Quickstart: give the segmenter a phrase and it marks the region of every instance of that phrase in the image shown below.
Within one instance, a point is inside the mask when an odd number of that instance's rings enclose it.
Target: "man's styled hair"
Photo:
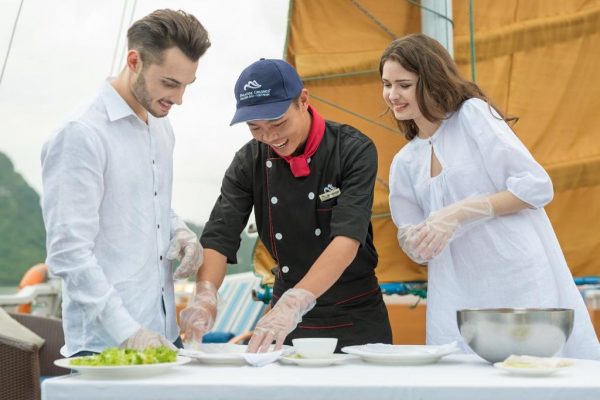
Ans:
[[[161,64],[163,60],[163,51],[177,46],[191,61],[197,61],[211,45],[208,33],[196,17],[181,10],[160,9],[153,12],[134,23],[127,32],[128,48],[138,50],[145,67],[151,64]]]

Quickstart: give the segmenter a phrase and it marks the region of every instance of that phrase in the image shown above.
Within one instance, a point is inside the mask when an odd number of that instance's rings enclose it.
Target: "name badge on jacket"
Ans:
[[[339,196],[341,194],[341,190],[338,188],[332,187],[334,186],[330,184],[324,189],[324,193],[319,195],[320,200],[322,201],[326,201]]]

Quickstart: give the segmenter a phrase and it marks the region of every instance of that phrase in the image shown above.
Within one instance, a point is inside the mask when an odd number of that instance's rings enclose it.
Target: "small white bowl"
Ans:
[[[326,358],[331,357],[335,350],[338,340],[337,338],[299,338],[295,339],[292,339],[293,346],[297,354],[304,358]]]

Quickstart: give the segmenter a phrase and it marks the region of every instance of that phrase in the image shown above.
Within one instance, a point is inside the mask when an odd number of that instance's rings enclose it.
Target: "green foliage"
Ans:
[[[6,155],[0,152],[0,286],[18,284],[25,271],[30,267],[45,260],[45,230],[42,215],[39,195],[26,182],[21,175],[15,172],[12,162]]]
[[[241,240],[240,247],[237,253],[237,264],[228,264],[227,275],[245,272],[253,271],[253,259],[254,249],[256,245],[257,237],[250,235],[244,230],[241,235]],[[203,230],[203,226],[197,225],[191,222],[185,221],[186,225],[200,238]],[[178,264],[176,260],[173,265],[175,269]]]

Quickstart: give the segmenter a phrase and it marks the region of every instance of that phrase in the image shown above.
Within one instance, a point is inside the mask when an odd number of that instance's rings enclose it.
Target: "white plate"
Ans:
[[[548,376],[556,373],[563,370],[567,369],[570,365],[559,367],[514,367],[505,365],[504,362],[498,362],[493,364],[495,368],[497,368],[509,374],[523,376],[537,377]]]
[[[385,345],[378,344],[374,345],[368,345],[348,346],[341,349],[343,352],[358,356],[363,360],[367,362],[381,364],[408,365],[418,365],[429,364],[437,362],[445,356],[456,352],[460,350],[454,345],[433,346],[419,345]]]
[[[279,359],[280,362],[286,364],[292,364],[305,367],[315,367],[326,366],[343,363],[348,360],[357,358],[353,356],[348,354],[332,354],[331,357],[325,358],[301,358],[294,355],[284,356]]]
[[[179,354],[195,359],[203,363],[219,365],[246,365],[247,361],[245,357],[247,345],[241,345],[226,343],[205,343],[207,344],[202,344],[196,349],[183,349],[179,350]],[[284,353],[290,349],[290,346],[283,346]],[[275,359],[279,357],[278,353]]]
[[[71,361],[81,357],[66,358],[55,360],[54,364],[60,367],[74,370],[83,375],[93,375],[99,377],[108,377],[112,378],[119,377],[136,377],[154,375],[164,373],[174,366],[182,365],[191,361],[189,357],[177,356],[176,362],[151,364],[128,365],[116,366],[105,366],[71,365]]]

